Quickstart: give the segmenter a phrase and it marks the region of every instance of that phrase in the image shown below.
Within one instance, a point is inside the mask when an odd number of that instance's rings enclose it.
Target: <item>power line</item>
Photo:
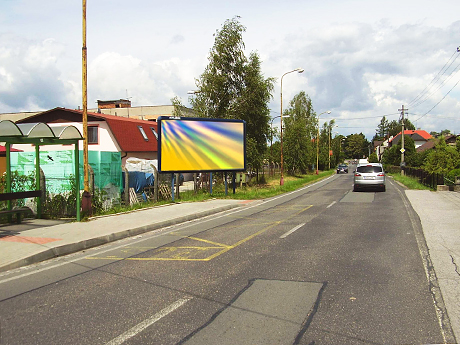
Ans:
[[[413,106],[413,105],[416,101],[421,99],[423,96],[427,94],[432,87],[432,83],[434,87],[434,85],[446,72],[447,70],[453,63],[458,57],[458,53],[454,60],[451,59],[456,55],[456,53],[460,52],[460,47],[457,47],[457,49],[448,60],[441,69],[438,73],[428,85],[424,88],[420,94],[416,96],[413,100],[408,103],[409,106]],[[450,60],[453,60],[449,63],[449,62]]]
[[[448,78],[447,78],[434,90],[429,94],[425,96],[425,98],[417,103],[418,104],[413,105],[413,107],[416,107],[425,102],[431,96],[436,92],[442,88],[442,86],[443,86],[459,72],[459,70],[457,70],[460,66],[460,64],[456,66],[456,67],[451,73]],[[453,72],[456,71],[455,73]]]
[[[380,115],[376,116],[360,117],[345,118],[341,119],[339,118],[335,118],[336,121],[341,121],[358,120],[364,119],[379,118],[393,116],[400,115],[400,113],[391,113],[393,114]]]
[[[426,115],[430,112],[445,99],[450,92],[460,83],[460,79],[446,94],[440,101],[435,104],[432,108],[419,118],[416,120],[414,121],[417,121],[424,117]]]

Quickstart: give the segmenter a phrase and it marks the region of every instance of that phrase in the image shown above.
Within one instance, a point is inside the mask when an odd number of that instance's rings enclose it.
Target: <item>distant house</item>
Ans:
[[[88,151],[117,152],[121,153],[122,164],[125,164],[127,158],[134,157],[152,160],[157,158],[157,123],[153,121],[140,120],[124,117],[88,112],[87,120],[88,124]],[[83,134],[83,129],[82,120],[83,114],[81,110],[74,110],[63,108],[54,108],[54,109],[42,112],[24,119],[17,121],[17,123],[31,123],[42,122],[50,125],[57,124],[66,124],[75,126]],[[34,151],[33,145],[15,145],[15,147],[24,151]],[[48,150],[53,150],[58,151],[64,149],[59,144],[45,148]],[[80,150],[83,150],[83,143],[80,143]]]
[[[404,130],[404,134],[405,136],[409,136],[413,139],[415,144],[415,148],[417,148],[421,146],[427,142],[428,140],[432,139],[432,136],[427,132],[423,130]],[[394,136],[395,137],[389,139],[389,145],[390,147],[397,144],[401,139],[401,132]]]
[[[422,145],[416,148],[416,152],[419,153],[428,150],[433,149],[436,145],[438,141],[437,139],[433,139],[428,141]]]
[[[432,149],[438,144],[439,140],[440,139],[433,138],[417,148],[416,151],[418,152],[422,152],[427,150]],[[456,141],[459,136],[453,135],[446,135],[444,138],[447,145],[450,146],[456,146]]]
[[[456,146],[457,140],[459,137],[460,139],[460,134],[459,136],[455,135],[447,135],[446,134],[445,139],[447,145]]]

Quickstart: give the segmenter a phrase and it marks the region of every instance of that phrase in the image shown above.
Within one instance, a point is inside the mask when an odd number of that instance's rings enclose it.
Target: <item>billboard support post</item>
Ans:
[[[225,196],[229,195],[228,194],[228,185],[227,176],[227,172],[224,173],[225,187]]]
[[[210,172],[210,195],[212,195],[212,186],[213,182],[212,184],[213,179],[212,172]]]
[[[174,203],[175,199],[174,190],[175,175],[173,172],[171,175],[171,190],[172,200]]]

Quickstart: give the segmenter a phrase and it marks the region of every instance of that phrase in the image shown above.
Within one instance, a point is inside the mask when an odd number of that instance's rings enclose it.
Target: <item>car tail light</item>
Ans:
[[[355,173],[354,177],[355,176],[361,176],[361,174],[359,173]]]
[[[376,176],[385,176],[385,174],[384,173],[380,173]]]

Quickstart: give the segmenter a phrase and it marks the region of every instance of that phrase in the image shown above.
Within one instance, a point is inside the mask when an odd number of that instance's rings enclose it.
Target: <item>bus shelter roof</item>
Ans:
[[[83,140],[83,137],[79,130],[74,126],[66,126],[42,123],[43,122],[35,123],[31,123],[17,124],[9,120],[2,120],[0,123],[0,142],[3,142],[13,144],[27,143],[39,145],[60,144],[65,144],[74,143],[79,140]]]

